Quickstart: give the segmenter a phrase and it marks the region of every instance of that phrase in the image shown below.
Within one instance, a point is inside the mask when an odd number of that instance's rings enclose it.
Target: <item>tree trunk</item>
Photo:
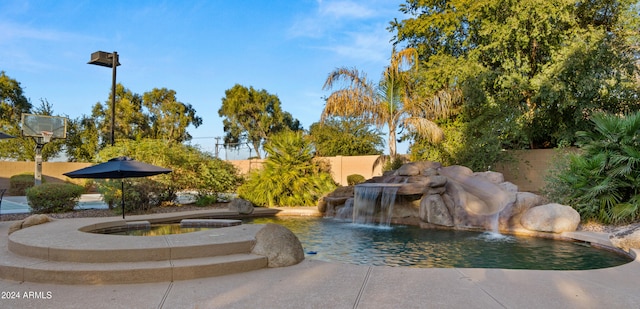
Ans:
[[[395,127],[393,127],[389,126],[389,135],[388,140],[389,154],[391,159],[395,158],[396,154],[397,154],[396,147],[396,131]]]
[[[252,142],[254,149],[256,153],[256,155],[258,159],[262,159],[259,150],[260,145],[260,141],[256,141]]]

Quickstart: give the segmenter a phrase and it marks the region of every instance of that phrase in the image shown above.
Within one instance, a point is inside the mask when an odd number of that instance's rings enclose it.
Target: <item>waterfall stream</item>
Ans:
[[[390,226],[396,194],[401,184],[372,184],[362,184],[355,186],[354,193],[353,218],[353,222],[359,224],[376,224],[384,226]]]

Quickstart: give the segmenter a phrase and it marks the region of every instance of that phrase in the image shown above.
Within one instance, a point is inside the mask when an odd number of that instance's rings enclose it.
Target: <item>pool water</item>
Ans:
[[[179,223],[177,224],[153,224],[148,228],[126,228],[128,227],[120,228],[122,227],[105,229],[91,231],[95,233],[113,235],[140,236],[161,236],[175,234],[181,234],[194,232],[212,229],[212,227],[181,227]]]
[[[621,265],[633,260],[629,257],[606,250],[597,249],[580,242],[559,241],[542,238],[462,231],[421,229],[417,227],[398,225],[386,227],[359,225],[344,221],[330,218],[298,217],[278,217],[276,218],[259,218],[247,219],[244,223],[275,223],[285,226],[297,235],[303,246],[306,258],[335,262],[369,265],[404,266],[422,268],[489,268],[555,270],[579,270],[605,268]]]

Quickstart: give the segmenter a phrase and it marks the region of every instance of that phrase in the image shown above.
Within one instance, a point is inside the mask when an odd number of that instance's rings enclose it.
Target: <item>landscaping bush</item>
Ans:
[[[25,173],[23,174],[15,175],[10,178],[10,186],[8,192],[9,195],[18,196],[22,196],[26,195],[27,189],[33,187],[35,183],[34,173]]]
[[[174,192],[186,190],[195,191],[200,195],[212,195],[223,192],[234,192],[242,180],[236,168],[230,163],[217,158],[192,146],[188,146],[178,143],[168,143],[162,140],[147,139],[136,141],[131,140],[119,141],[115,147],[108,147],[100,151],[96,158],[97,162],[104,162],[112,158],[120,156],[127,156],[139,161],[171,169],[171,173],[155,176],[151,179],[160,183]]]
[[[398,169],[407,162],[405,158],[402,156],[396,156],[390,160],[385,163],[382,169],[383,171],[384,172],[397,170]]]
[[[45,183],[38,186],[34,186],[26,190],[26,194],[28,203],[31,208],[33,213],[56,213],[73,211],[82,193],[84,193],[84,187],[67,183]]]
[[[364,176],[357,174],[347,175],[347,183],[350,187],[351,186],[362,183],[363,182],[366,180]]]
[[[134,213],[145,212],[152,208],[170,203],[174,200],[176,196],[174,191],[169,187],[162,183],[148,178],[130,178],[124,180],[124,205],[126,213]],[[104,201],[113,207],[116,212],[122,212],[122,181],[113,179],[115,180],[103,180],[99,181],[98,190],[103,196]]]
[[[565,163],[552,171],[544,191],[549,198],[560,203],[574,207],[580,213],[582,221],[593,220],[607,224],[617,224],[633,222],[640,219],[640,140],[637,136],[640,132],[640,112],[631,115],[623,116],[604,114],[594,114],[591,119],[594,124],[594,129],[590,132],[580,132],[576,134],[581,151],[577,153],[569,153],[566,158],[560,161]]]
[[[303,138],[302,133],[286,131],[271,137],[264,146],[267,155],[263,168],[252,172],[244,184],[238,188],[239,197],[246,199],[256,205],[272,207],[277,206],[311,206],[316,205],[319,198],[325,194],[334,190],[337,186],[329,173],[323,170],[323,166],[313,159],[313,152],[310,143]]]
[[[218,195],[216,194],[211,194],[207,195],[202,195],[198,196],[197,201],[196,199],[195,205],[201,207],[208,206],[214,204],[218,202]]]
[[[488,120],[485,118],[480,118],[468,122],[458,119],[441,123],[440,126],[445,132],[445,139],[439,143],[432,143],[424,139],[417,139],[410,147],[410,157],[411,161],[422,161],[426,160],[441,163],[445,166],[456,165],[462,165],[467,167],[474,171],[487,171],[499,161],[508,160],[505,156],[503,149],[522,149],[521,145],[514,145],[504,144],[501,140],[510,139],[519,139],[508,136],[503,136],[499,133],[505,131],[494,127],[504,125],[499,122]]]

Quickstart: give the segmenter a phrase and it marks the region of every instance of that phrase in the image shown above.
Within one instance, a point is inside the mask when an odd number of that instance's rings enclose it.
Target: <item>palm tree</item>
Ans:
[[[237,190],[239,195],[257,205],[270,207],[279,206],[307,206],[316,205],[320,197],[334,190],[336,185],[330,173],[322,169],[320,163],[313,160],[314,156],[311,144],[306,140],[302,131],[284,130],[271,136],[264,146],[264,150],[267,154],[263,168],[252,172],[247,179]]]
[[[453,101],[453,96],[447,97],[440,93],[427,100],[421,99],[416,95],[414,77],[417,70],[418,55],[416,49],[408,48],[398,52],[393,51],[390,64],[385,70],[380,82],[376,85],[367,80],[366,74],[360,73],[357,69],[339,68],[330,73],[324,85],[322,90],[331,90],[338,82],[347,82],[346,86],[333,92],[326,100],[326,104],[321,117],[321,122],[332,116],[351,117],[357,117],[371,123],[381,130],[385,125],[389,131],[388,140],[389,154],[390,158],[396,158],[397,128],[403,127],[433,142],[437,142],[443,139],[444,135],[441,129],[431,120],[444,113],[448,113],[448,104]],[[449,94],[454,92],[445,92]]]
[[[583,218],[595,217],[605,223],[611,223],[632,222],[640,217],[640,144],[637,139],[640,128],[640,112],[628,115],[621,115],[597,113],[590,118],[595,128],[591,131],[576,131],[577,141],[583,152],[573,156],[570,167],[574,175],[569,175],[565,179],[570,180],[574,193],[570,197]]]

